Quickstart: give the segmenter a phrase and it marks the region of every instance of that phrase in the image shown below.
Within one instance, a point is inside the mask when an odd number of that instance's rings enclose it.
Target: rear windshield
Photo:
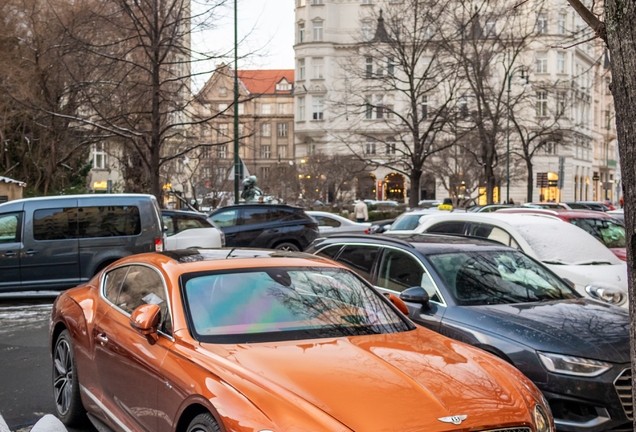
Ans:
[[[626,248],[625,230],[624,226],[617,222],[608,219],[586,218],[572,218],[570,222],[586,231],[602,242],[607,248]]]
[[[194,337],[203,342],[220,343],[235,343],[392,333],[412,329],[411,325],[390,307],[386,299],[368,287],[350,271],[342,269],[306,268],[265,268],[225,272],[216,272],[185,275],[182,282],[191,331]]]

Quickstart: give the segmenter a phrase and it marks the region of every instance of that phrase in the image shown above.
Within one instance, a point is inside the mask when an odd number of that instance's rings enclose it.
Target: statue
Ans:
[[[246,202],[251,201],[258,201],[264,195],[262,190],[256,186],[257,178],[253,175],[243,180],[242,184],[243,186],[243,190],[241,194],[241,198],[245,200]]]

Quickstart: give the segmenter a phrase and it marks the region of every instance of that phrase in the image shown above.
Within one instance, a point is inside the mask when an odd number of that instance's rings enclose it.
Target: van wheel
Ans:
[[[289,242],[284,242],[276,245],[275,248],[276,250],[289,251],[300,251],[299,247],[293,243]]]
[[[207,413],[203,413],[196,416],[190,423],[186,431],[187,432],[221,432],[221,431],[217,423],[211,414]]]
[[[82,404],[80,395],[79,384],[71,336],[68,330],[63,330],[59,336],[55,344],[53,355],[53,388],[54,392],[56,413],[58,418],[67,426],[73,426],[85,424],[85,410]]]

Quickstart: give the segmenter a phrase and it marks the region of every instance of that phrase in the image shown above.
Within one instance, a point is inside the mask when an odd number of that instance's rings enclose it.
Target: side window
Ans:
[[[378,247],[374,246],[346,246],[344,250],[338,258],[338,261],[351,269],[369,282],[371,279],[372,268],[378,253]]]
[[[483,238],[495,241],[505,245],[514,247],[518,249],[519,248],[518,244],[514,241],[508,232],[502,229],[492,225],[486,224],[472,224],[470,235],[474,237]]]
[[[210,217],[214,223],[215,223],[220,227],[231,227],[237,225],[238,213],[238,209],[233,209],[231,210],[223,211],[219,213],[215,214]]]
[[[77,238],[77,208],[58,208],[56,209],[49,209],[35,210],[33,218],[33,231],[34,239],[38,241],[57,240]]]
[[[20,229],[19,231],[20,213],[12,213],[8,214],[0,215],[0,243],[12,243],[20,241]]]
[[[165,231],[167,236],[171,236],[175,234],[175,229],[174,222],[172,216],[168,216],[164,215],[162,217],[163,224],[165,228],[166,226],[166,231]]]
[[[324,257],[331,259],[335,259],[335,257],[342,247],[342,245],[334,245],[336,246],[331,246],[323,249],[316,253],[316,255]]]
[[[246,225],[250,225],[263,223],[267,222],[271,219],[272,215],[268,208],[244,208],[242,214],[242,224]]]
[[[443,222],[432,226],[428,228],[426,232],[430,233],[453,234],[464,235],[464,230],[465,222]]]
[[[105,277],[104,290],[104,297],[114,304],[117,304],[117,300],[120,290],[123,281],[128,271],[129,267],[121,267],[109,272]]]
[[[180,232],[189,229],[203,228],[207,228],[212,227],[207,220],[188,216],[176,216],[177,231]]]
[[[138,266],[132,265],[129,269],[123,282],[117,300],[115,304],[124,311],[130,314],[138,307],[143,304],[155,304],[160,306],[161,310],[161,322],[160,329],[170,335],[172,331],[171,320],[166,299],[166,290],[162,279],[156,271],[150,268],[143,266]]]
[[[79,234],[80,238],[92,238],[139,235],[141,232],[141,224],[139,208],[135,206],[91,206],[91,207],[78,207],[78,216]]]
[[[340,222],[334,219],[327,217],[320,217],[319,222],[319,226],[323,226],[332,227],[336,228],[341,226]]]
[[[377,286],[397,292],[401,292],[408,288],[416,286],[422,286],[428,292],[437,291],[430,277],[419,260],[410,255],[400,251],[387,249],[383,257],[380,265]],[[436,294],[431,297],[431,301],[437,302],[441,302],[440,297]]]

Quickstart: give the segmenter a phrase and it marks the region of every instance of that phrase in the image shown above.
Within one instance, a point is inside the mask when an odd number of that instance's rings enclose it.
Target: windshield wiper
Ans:
[[[565,265],[567,264],[561,261],[551,260],[543,260],[545,261],[541,261],[546,264],[559,265]]]
[[[610,265],[613,263],[606,261],[588,261],[590,262],[585,262],[577,263],[577,265]]]

